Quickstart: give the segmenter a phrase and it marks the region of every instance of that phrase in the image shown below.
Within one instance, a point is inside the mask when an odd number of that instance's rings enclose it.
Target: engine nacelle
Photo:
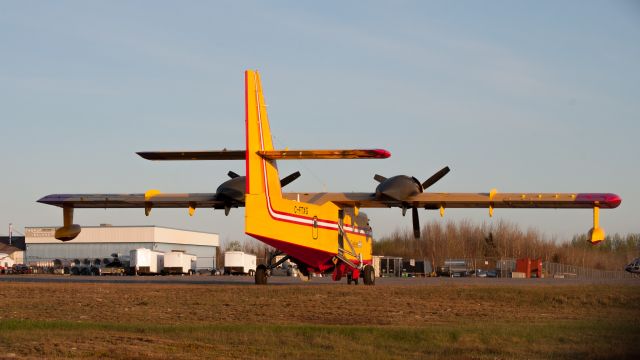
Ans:
[[[74,239],[78,236],[81,231],[81,226],[77,224],[72,224],[70,225],[61,227],[56,229],[55,234],[55,238],[62,241],[69,241]]]
[[[405,175],[399,175],[388,178],[381,179],[380,183],[376,188],[375,192],[377,198],[381,198],[386,197],[400,201],[416,195],[423,192],[422,184],[414,177],[410,177]]]

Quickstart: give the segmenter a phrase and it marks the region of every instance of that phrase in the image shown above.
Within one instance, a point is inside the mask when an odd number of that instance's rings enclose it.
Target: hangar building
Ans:
[[[132,249],[147,248],[155,251],[168,252],[175,250],[181,250],[197,256],[197,269],[211,269],[216,268],[216,253],[219,246],[219,234],[183,230],[154,226],[112,226],[104,224],[96,227],[83,227],[81,232],[76,239],[65,242],[60,241],[54,238],[55,227],[25,227],[25,241],[26,247],[25,260],[26,264],[34,264],[52,262],[56,259],[94,259],[110,258],[114,253],[127,257]]]

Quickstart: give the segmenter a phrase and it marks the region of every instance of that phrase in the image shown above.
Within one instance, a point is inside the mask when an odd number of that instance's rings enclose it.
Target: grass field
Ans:
[[[340,284],[333,285],[264,287],[232,285],[115,284],[30,283],[0,283],[0,358],[133,358],[144,359],[243,358],[457,358],[495,359],[526,358],[553,359],[640,358],[640,285],[523,286],[468,285],[462,286],[395,286],[357,287]]]

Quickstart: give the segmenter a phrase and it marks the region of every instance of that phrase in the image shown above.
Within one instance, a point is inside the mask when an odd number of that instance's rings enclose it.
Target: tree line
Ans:
[[[640,255],[640,233],[623,235],[617,234],[609,235],[598,245],[589,244],[587,234],[574,235],[570,241],[560,241],[546,236],[537,229],[531,228],[523,230],[516,224],[502,220],[489,224],[485,223],[477,224],[468,220],[444,222],[433,220],[422,227],[421,238],[415,239],[411,231],[397,231],[374,242],[373,252],[377,255],[398,256],[405,258],[424,258],[437,265],[443,263],[445,259],[485,259],[528,258],[542,258],[543,262],[553,262],[603,270],[619,270],[632,260]]]
[[[442,265],[445,259],[480,259],[542,258],[543,262],[553,262],[602,270],[620,270],[635,258],[640,256],[640,232],[624,235],[617,234],[609,235],[599,245],[590,245],[587,234],[578,234],[573,236],[570,241],[562,241],[546,236],[540,231],[534,228],[523,229],[516,224],[502,220],[490,224],[484,223],[480,224],[467,220],[442,222],[433,220],[422,226],[421,237],[416,240],[411,229],[398,230],[387,236],[375,240],[373,244],[373,254],[418,259],[426,259],[436,266]],[[272,248],[254,239],[248,239],[244,241],[223,241],[217,263],[223,265],[222,252],[229,250],[239,250],[257,255],[259,263]]]

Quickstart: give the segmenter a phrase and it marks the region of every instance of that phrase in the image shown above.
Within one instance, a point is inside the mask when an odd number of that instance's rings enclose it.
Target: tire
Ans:
[[[375,274],[374,269],[372,265],[367,265],[364,267],[363,276],[363,281],[365,285],[374,285],[375,283]]]
[[[347,274],[347,284],[350,285],[351,285],[352,281],[353,281],[352,274],[348,273],[350,274]]]
[[[266,285],[267,283],[267,269],[265,265],[259,265],[256,270],[255,273],[255,284],[260,285]]]

